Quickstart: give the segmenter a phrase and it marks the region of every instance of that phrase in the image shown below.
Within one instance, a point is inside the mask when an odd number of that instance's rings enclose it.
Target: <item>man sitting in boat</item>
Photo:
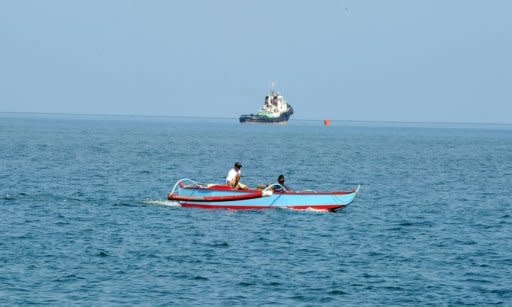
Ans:
[[[284,175],[279,175],[277,180],[279,184],[280,185],[275,185],[273,189],[275,193],[276,192],[282,192],[291,191],[292,189],[288,186],[285,183],[285,179]]]
[[[241,183],[240,181],[242,164],[240,162],[236,162],[233,168],[229,170],[228,174],[226,178],[226,184],[230,186],[231,188],[236,189],[243,190],[248,189],[247,185]]]

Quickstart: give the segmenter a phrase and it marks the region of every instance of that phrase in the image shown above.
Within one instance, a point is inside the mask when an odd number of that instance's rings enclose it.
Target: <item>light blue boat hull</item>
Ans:
[[[260,195],[262,191],[252,190],[247,190],[243,191],[227,189],[221,185],[216,188],[200,187],[195,186],[193,187],[181,187],[175,194],[174,192],[169,195],[170,200],[176,199],[176,195],[180,196],[179,204],[184,207],[209,208],[242,209],[286,208],[303,210],[307,209],[326,210],[335,210],[350,204],[358,193],[359,187],[349,192],[292,192],[274,193],[268,196]],[[222,201],[226,198],[233,198],[232,200]],[[246,197],[250,199],[234,199],[238,197],[242,198]],[[216,199],[213,201],[207,201],[210,199]]]

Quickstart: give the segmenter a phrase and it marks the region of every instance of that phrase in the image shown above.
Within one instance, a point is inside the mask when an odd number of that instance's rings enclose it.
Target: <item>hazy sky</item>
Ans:
[[[382,1],[296,1],[271,0],[235,1],[138,1],[0,0],[0,112],[29,112],[233,117],[257,111],[272,81],[295,109],[294,118],[356,120],[512,123],[512,1],[455,1]]]

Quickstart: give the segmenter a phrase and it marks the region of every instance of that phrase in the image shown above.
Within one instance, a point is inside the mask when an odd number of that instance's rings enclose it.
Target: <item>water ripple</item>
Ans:
[[[246,305],[426,305],[479,305],[506,304],[511,301],[512,235],[511,191],[512,145],[509,131],[404,128],[334,127],[328,131],[309,126],[265,127],[244,127],[224,122],[124,121],[80,120],[38,121],[0,121],[2,172],[0,176],[0,204],[3,210],[0,222],[0,305]],[[204,210],[184,209],[164,198],[173,181],[183,176],[207,181],[223,181],[226,170],[235,159],[244,161],[245,178],[251,185],[272,180],[279,173],[286,174],[291,185],[298,189],[327,189],[352,188],[355,181],[366,183],[354,204],[336,213],[283,210],[252,211]]]

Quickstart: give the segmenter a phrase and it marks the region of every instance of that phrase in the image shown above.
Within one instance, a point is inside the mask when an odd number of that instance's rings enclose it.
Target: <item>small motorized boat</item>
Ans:
[[[285,208],[301,210],[311,209],[316,210],[334,211],[343,207],[351,203],[360,189],[359,185],[351,191],[319,192],[311,191],[288,191],[279,184],[274,184],[262,190],[255,189],[241,190],[236,190],[226,185],[205,184],[201,184],[189,179],[181,179],[177,181],[172,190],[168,195],[169,200],[176,201],[183,207],[208,208],[214,209],[218,208],[231,209],[243,209],[247,210],[275,208]]]

